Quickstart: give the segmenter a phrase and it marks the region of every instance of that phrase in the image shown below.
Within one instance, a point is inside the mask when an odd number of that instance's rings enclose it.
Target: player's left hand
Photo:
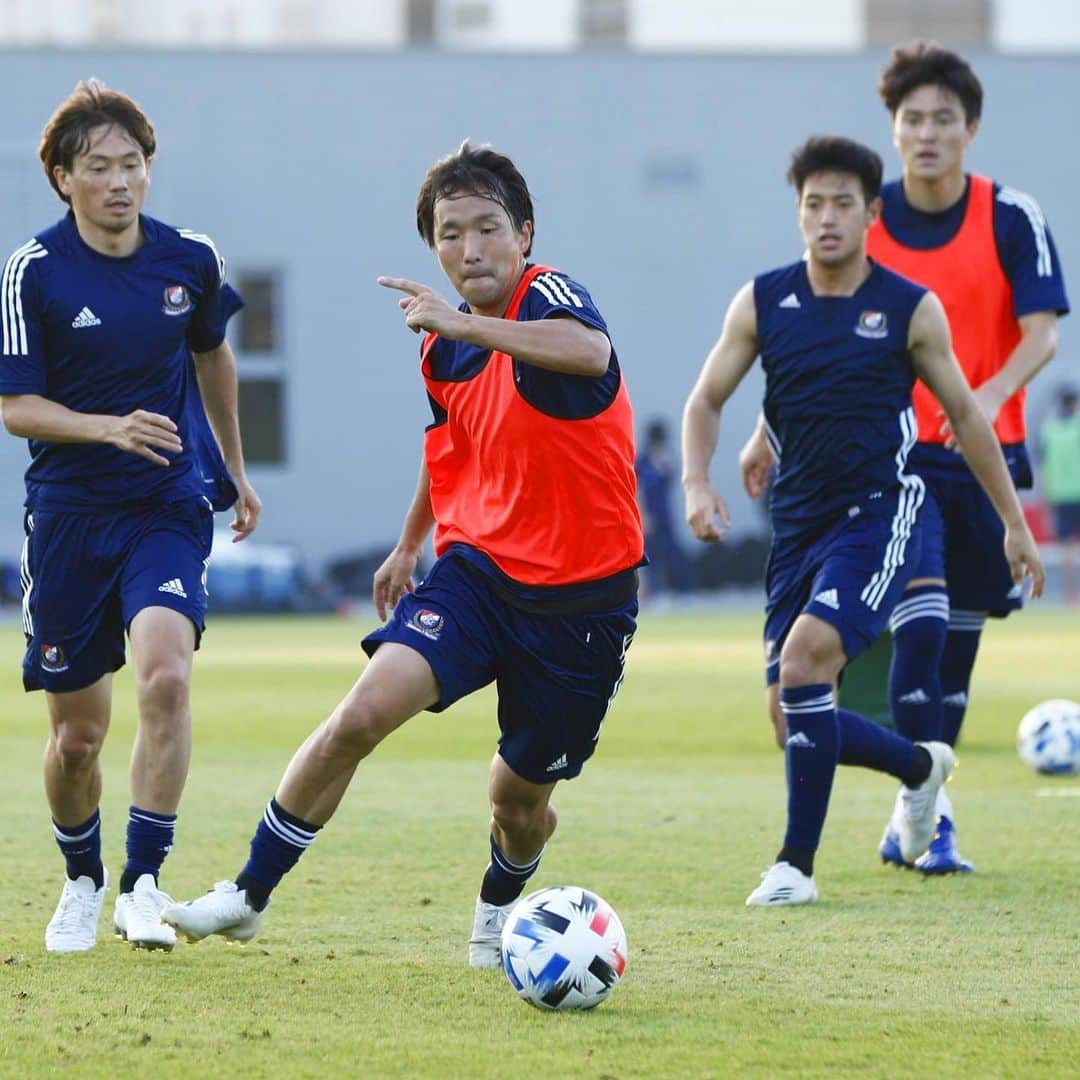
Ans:
[[[231,542],[235,543],[244,540],[256,529],[262,506],[261,501],[254,489],[244,476],[238,479],[234,477],[234,483],[238,492],[238,498],[234,505],[234,519],[229,525],[234,534]]]
[[[379,285],[406,293],[398,302],[405,314],[406,325],[416,333],[423,331],[438,334],[452,339],[461,322],[462,313],[452,306],[440,295],[428,286],[402,278],[380,276],[377,280]]]
[[[696,538],[705,542],[715,542],[723,539],[730,527],[730,518],[725,502],[710,484],[702,481],[689,486],[686,491],[686,519]]]
[[[1038,599],[1043,593],[1045,582],[1045,571],[1036,543],[1026,522],[1021,522],[1020,526],[1014,529],[1006,528],[1004,542],[1004,551],[1010,567],[1014,584],[1021,585],[1026,575],[1031,578],[1031,596]]]
[[[980,410],[992,426],[1006,401],[989,381],[971,392]],[[944,419],[939,431],[945,438],[945,447],[959,453],[960,449],[948,419]],[[939,415],[944,417],[944,412],[940,411]]]

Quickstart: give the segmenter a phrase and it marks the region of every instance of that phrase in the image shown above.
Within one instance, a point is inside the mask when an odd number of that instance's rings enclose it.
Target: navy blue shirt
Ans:
[[[192,352],[208,352],[223,342],[227,320],[243,303],[224,282],[224,264],[209,238],[140,215],[144,243],[130,256],[111,258],[84,243],[70,214],[16,250],[7,261],[0,286],[4,346],[0,355],[0,395],[37,394],[78,412],[123,416],[140,409],[168,416],[177,424],[184,451],[172,457],[168,468],[107,444],[53,443],[29,439],[31,463],[26,474],[28,508],[104,510],[132,502],[166,502],[203,496],[218,509],[236,499],[211,433],[197,388]]]
[[[754,287],[759,349],[766,382],[764,409],[767,436],[778,466],[770,494],[770,511],[775,535],[783,539],[826,526],[879,492],[922,482],[909,475],[905,463],[918,433],[910,400],[915,377],[908,353],[909,323],[925,289],[874,262],[870,274],[851,297],[814,296],[804,261],[756,277]]]

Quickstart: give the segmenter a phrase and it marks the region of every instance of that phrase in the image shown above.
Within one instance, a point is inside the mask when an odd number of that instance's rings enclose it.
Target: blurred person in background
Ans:
[[[679,524],[676,519],[672,500],[678,469],[670,444],[668,425],[661,419],[654,419],[647,425],[644,444],[635,464],[638,487],[638,497],[645,533],[645,551],[650,563],[644,575],[642,596],[661,592],[686,592],[690,587],[689,566],[678,536]]]
[[[1066,387],[1059,392],[1059,416],[1044,421],[1039,434],[1039,449],[1041,456],[1040,478],[1043,494],[1051,513],[1055,536],[1061,546],[1061,560],[1065,603],[1074,605],[1078,598],[1076,574],[1077,549],[1080,544],[1080,408],[1080,396],[1074,387]]]

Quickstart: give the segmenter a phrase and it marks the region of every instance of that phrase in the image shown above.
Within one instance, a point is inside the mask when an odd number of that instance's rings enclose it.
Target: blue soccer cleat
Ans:
[[[975,868],[971,862],[963,858],[957,848],[955,827],[950,817],[943,815],[938,820],[936,833],[929,846],[928,850],[915,861],[914,865],[917,870],[926,875],[973,872]]]
[[[901,811],[900,804],[900,795],[898,791],[893,811],[878,847],[879,853],[883,863],[899,868],[912,869],[912,864],[905,861],[901,853],[897,819]]]
[[[899,835],[892,827],[892,822],[886,828],[878,848],[879,853],[883,863],[893,865],[899,868],[912,869],[912,864],[905,862],[900,851]]]

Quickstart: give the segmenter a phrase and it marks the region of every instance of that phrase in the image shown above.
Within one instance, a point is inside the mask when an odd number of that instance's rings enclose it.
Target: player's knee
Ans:
[[[785,649],[780,661],[780,686],[785,687],[792,687],[808,685],[818,682],[821,678],[820,665],[811,650],[804,647],[797,647],[790,650]]]
[[[324,752],[328,757],[358,760],[368,755],[395,726],[375,695],[368,694],[352,694],[341,703],[327,722],[324,743]]]
[[[139,693],[144,718],[174,717],[186,715],[190,695],[188,674],[185,666],[163,663],[154,667],[141,682]]]
[[[779,680],[781,687],[794,687],[833,681],[843,664],[843,653],[836,642],[816,635],[805,634],[797,637],[793,635],[785,644],[780,657]]]
[[[73,775],[92,767],[99,755],[104,735],[92,726],[72,725],[62,725],[55,732],[52,738],[52,747],[63,774]]]

